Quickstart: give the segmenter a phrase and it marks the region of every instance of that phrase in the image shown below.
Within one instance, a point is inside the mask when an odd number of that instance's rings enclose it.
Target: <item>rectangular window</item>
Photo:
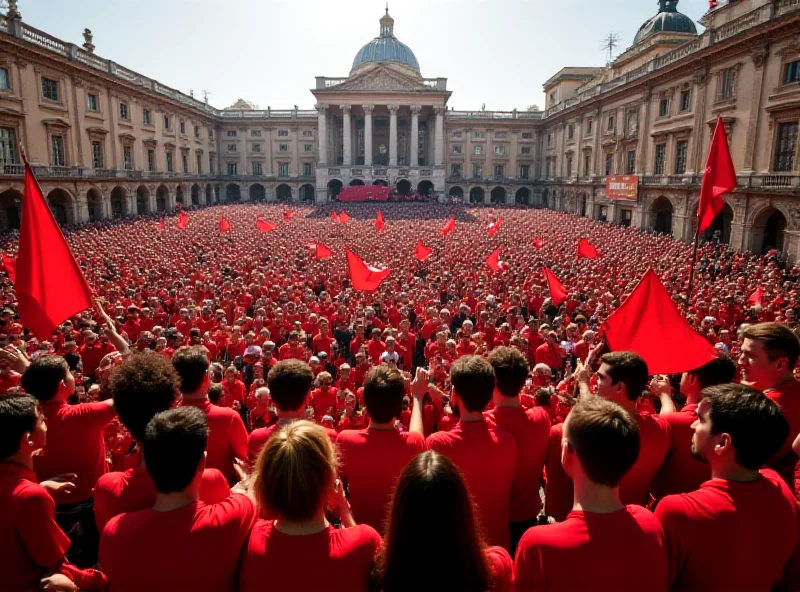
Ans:
[[[133,151],[131,145],[123,146],[123,164],[124,170],[133,170],[133,156],[132,158]]]
[[[530,165],[520,165],[519,168],[519,178],[525,180],[529,179],[530,177]]]
[[[302,137],[313,137],[313,130],[303,130]]]
[[[227,165],[227,174],[231,176],[236,176],[237,174],[237,163],[235,162],[228,162]]]
[[[210,174],[215,174],[216,170],[215,165],[215,157],[212,153],[209,156],[209,170]]]
[[[185,135],[185,123],[182,119],[180,122],[180,133]]]
[[[65,144],[63,135],[54,135],[52,138],[52,157],[51,162],[52,166],[62,167],[66,166]]]
[[[462,152],[462,146],[460,145],[453,145],[452,148],[452,153],[455,154],[461,154]]]
[[[182,169],[184,173],[188,173],[189,171],[188,162],[188,158],[187,154],[183,153],[182,156]]]
[[[212,140],[214,139],[214,132],[213,128],[209,128],[209,139]]]
[[[152,124],[151,111],[150,109],[144,108],[142,112],[143,114],[143,124],[146,125],[150,125]]]
[[[304,176],[308,177],[313,175],[312,167],[313,167],[312,163],[303,163],[303,176]]]
[[[227,130],[226,132],[226,136],[229,137],[236,137],[237,135],[237,131],[235,130]]]
[[[230,152],[236,152],[237,148],[237,145],[235,144],[228,144],[227,146],[227,150]]]
[[[548,133],[547,138],[547,145],[548,147],[552,146],[552,133]]]
[[[195,138],[199,138],[200,136],[200,127],[196,125],[194,125],[193,128],[194,132],[194,136]]]
[[[615,119],[614,115],[610,115],[608,119],[608,123],[607,128],[608,131],[614,131],[615,129]]]
[[[571,124],[568,127],[568,140],[572,140],[574,137],[574,126],[575,125]]]
[[[289,151],[289,145],[287,144],[280,144],[279,147],[279,152],[284,152],[284,153]]]
[[[478,144],[474,146],[474,154],[478,155],[482,155],[483,153],[483,145],[479,144]]]
[[[97,94],[89,93],[87,96],[87,111],[92,112],[99,112],[99,99]]]
[[[500,155],[506,154],[505,149],[505,145],[501,144],[499,145],[495,145],[494,149],[494,153]]]
[[[289,175],[289,163],[280,163],[279,166],[279,176],[282,177],[288,177]]]
[[[725,101],[734,99],[735,91],[735,83],[736,75],[733,68],[728,68],[718,73],[717,101]]]
[[[777,140],[774,167],[774,172],[792,172],[794,164],[794,155],[796,151],[798,132],[798,122],[789,122],[787,123],[781,123],[778,127]]]
[[[785,70],[786,74],[785,77],[785,84],[800,83],[800,60],[798,60],[787,64]]]
[[[584,155],[584,174],[585,178],[590,176],[591,162],[591,157],[589,154],[585,154],[587,155]]]
[[[253,144],[252,147],[252,151],[256,153],[261,153],[262,151],[262,144]]]
[[[451,176],[456,177],[460,177],[462,173],[462,166],[459,162],[459,164],[452,164],[451,167]]]
[[[688,153],[688,140],[682,140],[677,142],[676,147],[676,151],[675,174],[681,175],[685,173],[686,169]]]
[[[496,179],[500,179],[504,177],[504,165],[495,165],[494,168],[494,175]]]
[[[665,143],[655,145],[655,150],[654,175],[665,175],[666,153],[666,149],[667,147]]]
[[[691,92],[690,88],[685,90],[681,91],[680,98],[680,111],[683,112],[689,111],[691,107]]]
[[[154,149],[148,149],[147,153],[148,157],[148,171],[153,172],[156,170],[155,153]]]
[[[103,156],[103,150],[102,143],[98,141],[93,141],[91,144],[93,169],[104,169]]]
[[[626,160],[626,174],[631,175],[635,174],[636,160],[636,150],[631,150],[627,151]]]
[[[313,151],[313,145],[311,144],[305,144],[304,147],[304,152],[309,153]]]
[[[169,116],[165,114],[164,119],[164,129],[166,130],[170,130],[171,128],[171,120]]]
[[[531,153],[531,147],[529,146],[525,146],[521,147],[521,154],[524,155],[530,155]]]
[[[196,171],[199,175],[203,173],[202,166],[202,154],[197,152],[196,157]]]
[[[573,159],[571,155],[566,158],[566,175],[569,179],[572,175],[573,163]]]
[[[592,119],[588,119],[586,128],[586,132],[587,134],[591,134],[593,129],[593,121]]]
[[[506,139],[507,137],[507,132],[495,132],[495,138],[498,139]]]
[[[166,164],[167,172],[174,172],[174,169],[173,154],[171,151],[167,151],[166,154]]]
[[[545,176],[546,180],[551,178],[551,160],[548,158],[549,159],[546,159]]]
[[[281,137],[288,137],[289,133],[289,131],[287,130],[279,130],[278,132],[278,136]]]
[[[453,132],[452,135],[452,139],[457,140],[461,140],[462,138],[462,132],[460,131],[456,132]]]
[[[473,178],[478,179],[482,178],[482,165],[477,164],[473,164]]]
[[[58,81],[42,77],[42,97],[49,100],[57,102],[59,101],[59,96]]]
[[[7,68],[0,68],[0,90],[10,90],[10,81],[9,72]]]
[[[474,134],[474,138],[477,139],[482,139],[485,137],[485,133],[482,131],[475,131]]]
[[[263,174],[262,163],[256,162],[252,163],[253,175],[258,176],[262,176]]]
[[[533,136],[532,132],[523,132],[522,135],[522,139],[525,140],[529,140],[533,138]]]
[[[120,119],[124,121],[129,121],[129,109],[127,104],[122,102],[119,104],[120,114]]]
[[[665,117],[669,115],[669,100],[665,98],[660,100],[659,105],[659,117]]]
[[[605,160],[605,175],[608,176],[612,174],[614,169],[613,164],[613,153],[607,152]]]
[[[251,130],[250,134],[252,138],[253,137],[261,137],[262,133],[261,130]]]

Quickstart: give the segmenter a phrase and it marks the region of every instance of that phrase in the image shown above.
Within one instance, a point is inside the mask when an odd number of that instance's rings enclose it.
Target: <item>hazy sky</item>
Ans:
[[[71,43],[83,44],[82,31],[87,27],[93,31],[97,54],[185,92],[208,90],[210,103],[222,109],[241,97],[263,108],[313,108],[314,76],[346,76],[360,47],[378,35],[378,20],[385,10],[383,0],[18,0],[23,21]],[[486,108],[497,110],[523,109],[532,104],[543,105],[542,83],[564,66],[601,66],[606,59],[600,41],[612,31],[621,37],[617,54],[629,46],[639,26],[657,12],[657,0],[392,0],[388,6],[395,23],[395,35],[415,52],[424,77],[448,77],[448,89],[454,92],[448,104],[458,110]],[[707,0],[681,0],[678,9],[696,21],[706,12]]]

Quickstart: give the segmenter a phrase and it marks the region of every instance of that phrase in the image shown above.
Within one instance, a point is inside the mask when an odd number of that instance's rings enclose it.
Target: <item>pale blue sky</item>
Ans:
[[[313,108],[314,100],[310,92],[316,75],[346,76],[360,47],[378,34],[378,20],[383,13],[384,0],[18,0],[24,22],[79,45],[84,27],[92,28],[97,54],[185,92],[208,90],[210,104],[225,108],[241,96],[263,108]],[[533,103],[543,106],[542,83],[564,66],[600,66],[605,59],[600,40],[612,31],[622,39],[617,54],[630,45],[639,26],[657,12],[657,0],[393,0],[389,5],[397,37],[414,51],[425,77],[448,77],[448,88],[454,91],[449,103],[457,109],[479,109],[482,103],[494,110],[523,109]],[[696,21],[707,10],[707,0],[682,0],[677,8]]]

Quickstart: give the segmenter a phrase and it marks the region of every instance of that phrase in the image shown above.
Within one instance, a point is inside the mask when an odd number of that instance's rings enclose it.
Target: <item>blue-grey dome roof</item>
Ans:
[[[687,16],[677,11],[678,0],[659,0],[660,8],[659,13],[650,19],[641,26],[634,39],[634,45],[646,39],[651,36],[661,32],[665,32],[697,34],[697,30],[694,22]]]
[[[421,75],[419,64],[412,50],[394,37],[393,30],[394,20],[388,15],[388,7],[386,13],[380,20],[380,36],[374,39],[362,47],[355,57],[352,70],[366,63],[375,62],[393,62],[402,64],[411,68]]]

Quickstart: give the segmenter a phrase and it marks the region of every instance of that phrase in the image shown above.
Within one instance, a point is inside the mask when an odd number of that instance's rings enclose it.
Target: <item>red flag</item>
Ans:
[[[596,248],[585,238],[581,238],[578,243],[577,256],[579,258],[583,257],[584,258],[594,259],[599,257],[599,254]]]
[[[747,303],[750,304],[759,305],[759,306],[763,305],[763,296],[764,292],[762,288],[758,286],[755,292],[747,299]]]
[[[16,262],[14,258],[10,256],[4,254],[2,257],[2,267],[6,272],[8,277],[11,282],[15,282],[16,272]]]
[[[339,215],[339,221],[341,224],[345,224],[349,221],[350,217],[349,216],[344,209],[343,209]]]
[[[380,210],[377,212],[376,223],[376,230],[379,231],[383,230],[385,227],[385,221],[382,213]]]
[[[736,173],[732,162],[724,126],[720,117],[718,117],[707,160],[701,186],[698,213],[697,233],[703,233],[712,223],[714,218],[723,209],[725,201],[723,196],[736,188],[737,184]]]
[[[291,221],[295,214],[295,212],[291,210],[284,210],[283,213],[283,221],[287,223]]]
[[[441,231],[441,236],[445,236],[455,229],[455,221],[454,216],[451,216],[450,218]]]
[[[433,250],[427,247],[423,244],[422,240],[418,240],[418,242],[415,248],[415,258],[419,261],[425,261],[431,254]]]
[[[346,254],[350,278],[354,289],[368,292],[377,290],[383,280],[387,278],[392,271],[388,268],[380,269],[369,266],[360,258],[348,249],[346,249]]]
[[[261,232],[269,232],[277,229],[278,227],[277,225],[269,221],[262,220],[259,216],[257,219],[257,229]]]
[[[499,247],[489,255],[485,261],[488,266],[494,271],[497,272],[505,269],[506,265],[504,261],[500,261],[500,249]]]
[[[188,225],[188,216],[183,210],[180,206],[177,228],[180,229],[186,229]]]
[[[548,267],[544,266],[542,269],[547,282],[551,297],[554,304],[556,306],[567,299],[567,292],[563,285]]]
[[[232,230],[232,225],[230,221],[225,218],[223,214],[220,214],[219,228],[219,232],[226,232]]]
[[[695,332],[678,310],[654,271],[650,268],[627,299],[608,319],[604,325],[606,339],[612,351],[632,351],[640,355],[647,362],[649,374],[675,374],[696,369],[717,357],[716,351],[707,339]]]
[[[162,217],[159,222],[157,228],[159,232],[163,232],[165,229],[165,221],[163,217]]]
[[[16,292],[20,321],[40,340],[48,339],[59,324],[73,315],[92,307],[92,295],[91,290],[54,217],[29,166],[26,161],[25,166],[25,185],[19,235],[19,244],[16,269]]]
[[[314,254],[317,259],[323,259],[328,258],[332,256],[332,250],[323,244],[319,243],[314,245]]]
[[[494,237],[503,223],[503,218],[498,218],[497,220],[491,223],[488,227],[488,233],[490,237]]]
[[[537,236],[534,240],[534,245],[537,250],[541,250],[544,246],[544,242],[542,238],[538,237]]]

